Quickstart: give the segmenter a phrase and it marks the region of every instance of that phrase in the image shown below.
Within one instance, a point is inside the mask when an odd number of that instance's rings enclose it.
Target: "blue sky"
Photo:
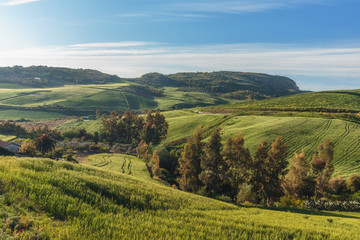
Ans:
[[[0,66],[25,65],[42,65],[81,68],[92,68],[124,77],[136,77],[148,72],[172,73],[186,71],[216,71],[221,70],[257,72],[289,76],[295,80],[302,89],[313,90],[342,89],[360,88],[360,0],[354,0],[222,0],[124,0],[95,0],[0,0]]]

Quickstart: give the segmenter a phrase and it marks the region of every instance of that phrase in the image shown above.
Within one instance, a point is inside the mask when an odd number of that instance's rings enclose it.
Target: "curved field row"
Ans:
[[[178,111],[178,114],[173,113],[166,116],[169,123],[169,135],[166,143],[176,142],[175,138],[186,138],[192,134],[199,124],[203,124],[205,129],[212,124],[217,123],[222,129],[223,142],[229,137],[233,137],[240,133],[244,136],[246,145],[253,154],[258,144],[265,140],[270,144],[278,136],[282,136],[284,143],[288,146],[287,151],[290,161],[294,152],[300,152],[303,148],[310,161],[318,146],[328,138],[334,143],[335,147],[334,162],[336,175],[347,176],[352,173],[360,174],[360,126],[356,124],[334,119],[320,119],[314,118],[292,117],[246,116],[240,116],[228,117],[222,124],[221,121],[224,116],[207,114],[196,114],[182,111]],[[208,137],[209,133],[204,135]]]
[[[142,178],[147,180],[151,180],[149,173],[145,164],[143,161],[133,156],[122,154],[95,154],[97,155],[92,155],[88,157],[88,162],[84,163],[85,165],[89,165],[106,169],[121,173],[122,173]]]

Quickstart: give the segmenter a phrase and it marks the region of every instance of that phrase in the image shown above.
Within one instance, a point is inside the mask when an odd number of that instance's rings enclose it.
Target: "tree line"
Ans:
[[[340,178],[331,178],[334,171],[333,161],[334,147],[333,143],[328,139],[318,147],[317,151],[309,163],[304,152],[296,153],[290,166],[287,160],[286,147],[281,137],[277,137],[271,145],[264,141],[259,144],[253,157],[247,147],[241,133],[233,138],[228,138],[224,146],[221,142],[221,129],[217,128],[211,135],[207,143],[202,142],[203,129],[201,125],[189,139],[182,151],[179,160],[179,177],[178,182],[180,189],[212,197],[223,195],[229,196],[235,202],[241,203],[246,201],[271,205],[283,196],[298,198],[316,198],[327,197],[331,194],[341,190],[341,187],[346,186],[354,192],[360,189],[360,176],[352,175],[346,182]]]

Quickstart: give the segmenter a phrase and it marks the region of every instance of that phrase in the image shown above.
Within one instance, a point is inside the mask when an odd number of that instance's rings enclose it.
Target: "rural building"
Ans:
[[[7,142],[0,140],[0,146],[12,152],[17,153],[19,150],[20,146],[16,144],[9,142]]]

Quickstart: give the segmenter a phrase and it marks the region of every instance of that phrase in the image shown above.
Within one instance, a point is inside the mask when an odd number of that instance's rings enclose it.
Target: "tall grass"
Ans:
[[[355,239],[358,235],[358,226],[360,222],[360,215],[356,213],[341,213],[309,212],[305,214],[240,207],[172,189],[165,186],[126,174],[118,173],[97,168],[39,159],[19,159],[6,157],[0,159],[1,207],[7,213],[20,216],[25,220],[32,218],[32,232],[39,233],[44,233],[53,239]],[[5,234],[22,238],[27,231],[17,232],[7,228]]]

